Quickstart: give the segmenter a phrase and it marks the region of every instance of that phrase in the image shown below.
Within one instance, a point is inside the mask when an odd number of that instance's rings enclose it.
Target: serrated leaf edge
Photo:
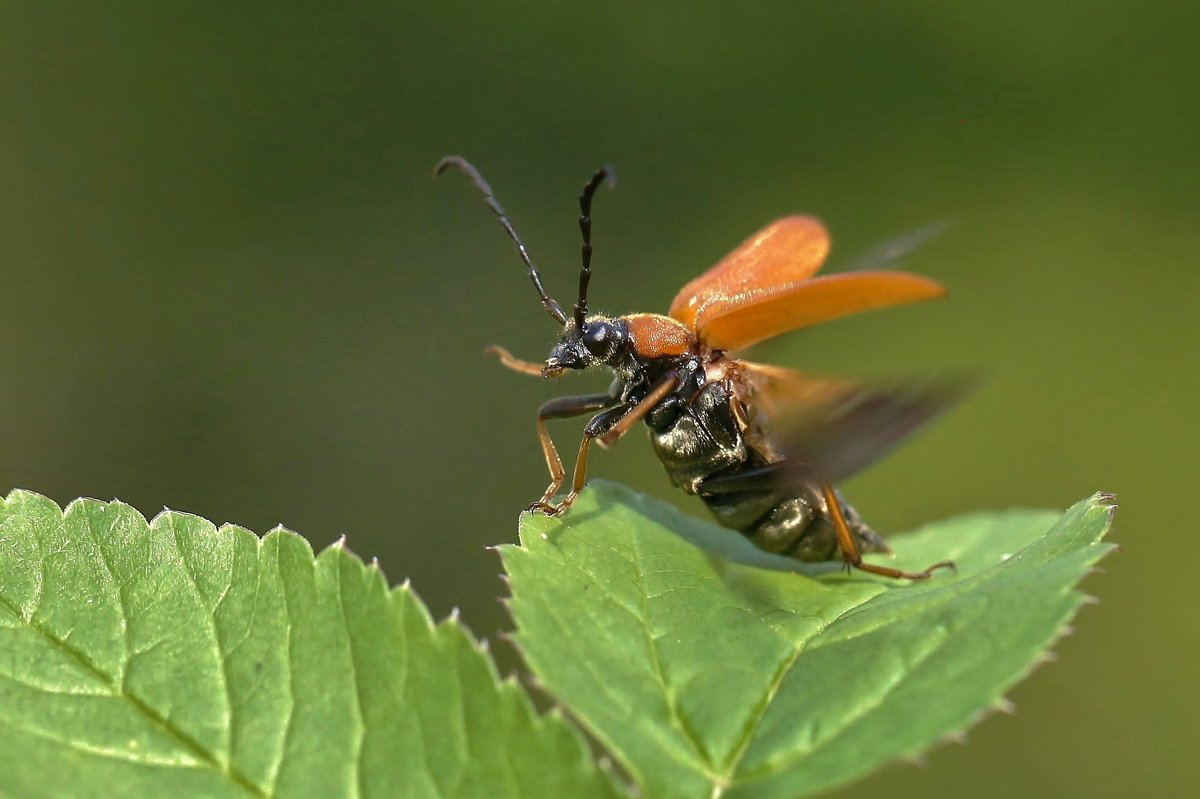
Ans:
[[[306,538],[282,525],[277,525],[260,537],[242,526],[226,522],[218,526],[202,516],[165,507],[148,520],[138,509],[118,499],[106,501],[88,497],[79,497],[62,506],[49,497],[24,489],[13,489],[0,502],[11,511],[25,503],[37,503],[56,510],[61,523],[77,506],[92,504],[102,507],[115,505],[130,512],[148,531],[162,525],[174,525],[177,518],[195,519],[219,536],[236,535],[254,541],[258,556],[273,538],[284,537],[300,544],[314,568],[324,558],[339,558],[361,569],[372,579],[382,582],[389,606],[401,596],[407,596],[423,620],[433,643],[445,643],[446,637],[460,636],[484,662],[498,699],[515,702],[535,733],[556,724],[571,737],[580,756],[577,761],[564,767],[599,773],[611,783],[616,794],[618,784],[610,769],[592,761],[583,733],[558,707],[539,714],[516,675],[500,676],[485,639],[478,639],[460,618],[456,607],[444,620],[436,621],[408,578],[395,586],[388,585],[386,577],[376,558],[369,563],[350,550],[345,535],[316,553]],[[265,798],[273,794],[273,786],[264,789],[170,722],[139,697],[117,684],[84,654],[39,625],[5,597],[0,594],[0,606],[77,661],[102,684],[110,685],[113,695],[131,703],[136,710],[220,776],[228,779],[253,796]],[[339,588],[338,601],[344,601]]]
[[[1001,685],[983,707],[968,717],[962,725],[944,734],[936,740],[916,747],[879,763],[879,768],[893,761],[922,762],[929,751],[946,743],[965,743],[969,731],[997,712],[1012,714],[1016,708],[1004,695],[1045,663],[1054,661],[1057,656],[1051,649],[1064,637],[1072,632],[1069,620],[1075,618],[1083,606],[1098,603],[1098,598],[1083,593],[1075,587],[1068,587],[1064,593],[1075,596],[1076,602],[1064,615],[1065,623],[1044,643],[1039,645],[1044,651],[1025,668]],[[1073,511],[1085,505],[1082,515],[1092,510],[1104,510],[1106,518],[1100,534],[1080,548],[1093,550],[1090,565],[1074,583],[1091,574],[1103,571],[1093,564],[1120,547],[1102,539],[1110,532],[1117,507],[1114,493],[1099,491],[1058,513],[1056,521],[1025,548],[1046,536]],[[773,678],[755,721],[731,762],[733,773],[752,740],[754,728],[779,685],[806,647],[800,645],[784,662]],[[712,790],[709,799],[719,799],[728,789],[769,775],[755,774],[748,780],[739,780],[735,772],[729,780],[705,768],[701,772],[709,778]],[[502,557],[509,551],[530,552],[525,540],[527,522],[534,515],[523,511],[518,521],[518,542],[495,547]],[[591,736],[602,742],[612,753],[620,750],[601,733],[565,704],[566,712]],[[604,482],[623,491],[640,507],[650,497],[620,484]],[[502,603],[516,627],[511,607],[515,594],[509,580],[504,580],[511,596],[502,598]],[[524,660],[525,656],[520,644],[520,634],[518,630],[508,637]],[[531,678],[547,696],[558,699],[530,670]],[[979,511],[959,516],[955,520],[990,515],[994,512]],[[859,612],[869,599],[846,612]],[[846,782],[828,784],[819,790],[828,790]],[[932,525],[926,524],[908,534],[919,533]],[[632,764],[622,763],[623,769],[632,773]],[[974,577],[987,576],[987,571],[978,573]],[[856,775],[852,780],[866,775]]]

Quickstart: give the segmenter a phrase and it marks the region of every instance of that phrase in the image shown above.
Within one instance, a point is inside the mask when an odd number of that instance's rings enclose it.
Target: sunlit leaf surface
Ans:
[[[406,587],[390,591],[381,572],[336,545],[316,556],[299,536],[280,530],[261,540],[242,528],[214,526],[195,516],[166,511],[149,523],[128,505],[78,500],[63,513],[51,500],[16,491],[0,504],[0,795],[18,797],[615,797],[610,778],[597,771],[578,736],[558,716],[537,717],[519,686],[499,679],[487,654],[455,620],[434,625],[421,601]]]
[[[917,569],[948,557],[959,562],[958,574],[941,572],[924,584],[840,572],[836,564],[814,569],[758,551],[740,537],[616,485],[593,485],[564,518],[523,517],[520,547],[506,547],[503,557],[511,579],[518,644],[535,674],[608,747],[650,797],[794,797],[844,783],[895,757],[915,755],[940,739],[963,729],[1003,701],[1003,692],[1033,667],[1086,598],[1073,588],[1110,546],[1099,542],[1111,523],[1111,505],[1102,494],[1080,502],[1064,514],[1044,511],[1011,511],[962,517],[890,539],[898,566]]]

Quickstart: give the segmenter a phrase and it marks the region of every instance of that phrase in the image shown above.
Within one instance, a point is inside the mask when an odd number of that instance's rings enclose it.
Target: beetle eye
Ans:
[[[588,326],[584,332],[582,338],[584,345],[591,354],[598,357],[606,354],[610,346],[610,333],[609,326],[604,323],[595,323]]]

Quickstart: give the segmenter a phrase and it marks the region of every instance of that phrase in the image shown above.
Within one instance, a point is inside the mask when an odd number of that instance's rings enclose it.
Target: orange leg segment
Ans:
[[[572,505],[586,484],[587,463],[591,442],[597,439],[602,446],[608,446],[622,436],[678,385],[680,378],[670,373],[651,392],[636,405],[624,412],[618,407],[604,413],[621,413],[619,420],[603,434],[592,428],[598,419],[603,418],[604,414],[594,417],[585,431],[581,442],[574,469],[571,490],[561,502],[554,504],[550,502],[561,486],[563,477],[561,464],[555,452],[554,458],[558,466],[558,473],[551,465],[552,482],[541,499],[529,506],[529,510],[534,510],[553,515],[563,512]],[[544,426],[539,418],[539,436],[544,430]],[[550,437],[546,434],[544,441],[544,449]],[[552,464],[548,454],[546,463]],[[548,453],[554,450],[550,443]]]
[[[506,349],[498,345],[490,345],[484,349],[484,354],[498,358],[502,365],[514,371],[531,376],[542,377],[542,365],[537,363],[517,358]]]
[[[839,501],[832,486],[828,484],[822,484],[821,489],[825,499],[830,521],[833,525],[843,560],[847,570],[852,568],[896,579],[927,580],[934,571],[943,568],[955,569],[954,561],[942,561],[934,564],[920,572],[910,572],[894,568],[864,562],[859,549],[848,526]]]
[[[598,394],[560,397],[545,402],[538,410],[536,422],[537,433],[551,481],[542,498],[528,506],[530,510],[546,510],[553,507],[549,503],[561,486],[565,476],[565,470],[546,425],[547,419],[568,418],[611,408],[619,402],[618,398],[606,393]],[[584,446],[580,449],[586,462],[586,445],[590,439],[585,434]]]
[[[620,438],[679,385],[679,378],[674,374],[670,374],[665,378],[636,406],[607,432],[599,437],[599,443],[606,448]]]

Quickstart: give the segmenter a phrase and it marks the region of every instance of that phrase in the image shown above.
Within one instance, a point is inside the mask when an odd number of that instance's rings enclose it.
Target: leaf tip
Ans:
[[[510,560],[520,556],[520,553],[527,551],[523,545],[525,540],[522,536],[520,539],[521,543],[502,543],[494,546],[493,551],[499,556],[502,567],[507,570]]]

